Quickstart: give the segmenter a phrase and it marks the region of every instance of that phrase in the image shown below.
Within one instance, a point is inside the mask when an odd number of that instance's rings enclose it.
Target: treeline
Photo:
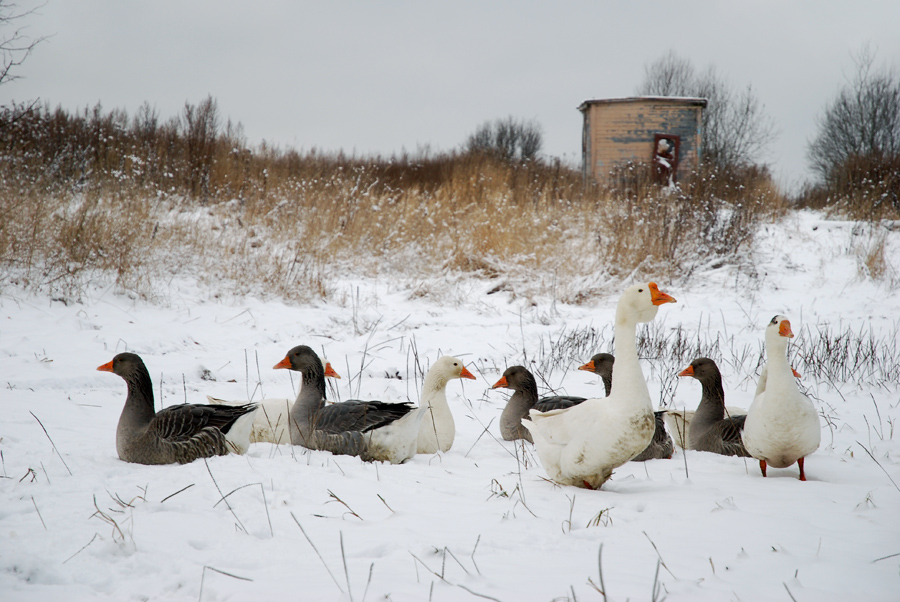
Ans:
[[[433,154],[363,157],[312,150],[304,153],[263,144],[250,148],[239,124],[222,120],[215,100],[209,97],[195,105],[188,102],[179,116],[163,120],[156,109],[145,103],[132,117],[123,109],[104,110],[99,104],[73,113],[44,105],[14,105],[0,108],[0,156],[6,185],[39,186],[47,193],[76,192],[87,190],[146,192],[156,195],[178,195],[207,204],[235,199],[244,202],[295,187],[333,179],[336,174],[353,177],[371,192],[410,190],[429,192],[454,180],[454,172],[469,172],[473,162],[501,162],[513,168],[508,173],[510,191],[522,202],[543,196],[549,186],[557,196],[579,194],[584,187],[578,171],[561,165],[559,161],[542,162],[533,157],[518,160],[477,148]]]

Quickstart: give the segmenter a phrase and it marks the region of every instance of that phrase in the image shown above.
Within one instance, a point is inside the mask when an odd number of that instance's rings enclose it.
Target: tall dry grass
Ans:
[[[852,155],[842,163],[832,168],[826,181],[806,186],[799,194],[796,202],[797,206],[824,210],[833,216],[863,221],[872,221],[881,219],[896,220],[900,219],[900,155]]]
[[[453,152],[385,157],[361,157],[261,146],[249,149],[238,125],[222,124],[213,99],[187,106],[181,116],[163,121],[146,105],[134,116],[97,107],[74,114],[47,107],[6,106],[0,116],[0,284],[17,282],[58,295],[77,297],[89,282],[113,279],[120,288],[150,297],[163,296],[172,278],[193,278],[223,292],[269,294],[297,300],[330,297],[341,280],[351,275],[381,278],[407,287],[413,296],[446,293],[439,284],[455,274],[473,274],[519,296],[550,294],[564,301],[581,302],[631,276],[683,279],[704,266],[736,260],[751,241],[758,220],[778,212],[784,203],[764,169],[725,174],[709,171],[689,175],[677,190],[654,187],[645,166],[631,166],[607,188],[583,181],[579,172],[556,161],[509,162],[485,154]]]

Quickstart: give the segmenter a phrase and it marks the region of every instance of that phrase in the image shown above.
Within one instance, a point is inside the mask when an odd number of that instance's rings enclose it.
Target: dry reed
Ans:
[[[364,158],[310,151],[304,154],[263,145],[249,150],[238,126],[220,124],[214,100],[207,99],[165,123],[147,106],[131,119],[122,111],[104,112],[100,106],[74,114],[47,107],[7,107],[0,112],[0,287],[13,283],[67,298],[79,298],[91,283],[113,281],[120,290],[162,300],[173,277],[193,278],[216,293],[273,295],[297,301],[336,297],[337,282],[350,275],[389,279],[409,288],[411,295],[427,295],[453,274],[467,274],[498,281],[496,286],[517,296],[548,295],[576,304],[631,276],[684,277],[712,262],[736,261],[751,240],[758,220],[778,212],[783,202],[764,169],[725,174],[709,171],[688,175],[680,188],[664,190],[650,184],[643,166],[633,166],[609,188],[583,182],[580,172],[555,161],[505,161],[486,154],[456,152]]]

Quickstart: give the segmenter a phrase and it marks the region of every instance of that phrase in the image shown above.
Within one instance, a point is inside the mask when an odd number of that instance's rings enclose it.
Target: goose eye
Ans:
[[[642,293],[644,289],[642,288],[637,291],[640,293]]]

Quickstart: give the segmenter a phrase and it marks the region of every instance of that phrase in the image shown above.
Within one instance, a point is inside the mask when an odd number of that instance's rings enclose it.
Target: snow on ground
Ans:
[[[530,307],[504,293],[486,295],[494,284],[468,280],[469,300],[446,306],[384,279],[347,281],[344,301],[299,307],[249,298],[224,301],[184,283],[174,283],[167,304],[151,305],[108,288],[93,288],[81,303],[55,301],[8,288],[0,298],[0,453],[0,600],[238,600],[286,598],[304,600],[600,600],[598,554],[602,544],[602,576],[609,600],[652,599],[656,574],[659,600],[896,600],[900,586],[900,449],[892,427],[900,417],[897,385],[803,382],[824,415],[822,445],[806,462],[809,482],[798,481],[796,466],[761,477],[756,462],[696,452],[620,467],[599,492],[558,486],[548,481],[531,446],[499,441],[497,421],[507,393],[488,390],[504,369],[567,333],[592,326],[608,335],[618,294],[614,289],[590,306],[569,306],[544,300]],[[306,343],[323,353],[343,376],[331,396],[418,400],[419,371],[446,352],[462,357],[479,381],[451,381],[447,391],[459,431],[452,450],[394,466],[284,446],[254,444],[246,456],[219,457],[182,466],[139,466],[118,461],[113,440],[126,389],[121,378],[94,369],[125,349],[145,359],[162,403],[203,402],[205,393],[233,399],[292,396],[298,377],[270,369],[293,345]],[[735,348],[759,349],[765,324],[776,312],[788,314],[796,330],[828,324],[896,336],[900,303],[895,290],[859,276],[849,223],[825,221],[807,212],[766,227],[752,258],[757,275],[721,266],[686,283],[658,281],[679,302],[659,310],[664,332],[678,325],[701,338],[725,336]],[[746,365],[721,364],[729,405],[750,406],[756,357]],[[663,391],[659,367],[649,357],[644,366],[652,393],[677,406],[695,406],[701,394],[698,382],[677,378],[674,399]],[[598,378],[575,369],[575,363],[549,371],[550,384],[572,395],[603,391]],[[889,233],[889,263],[900,266],[900,233]]]

